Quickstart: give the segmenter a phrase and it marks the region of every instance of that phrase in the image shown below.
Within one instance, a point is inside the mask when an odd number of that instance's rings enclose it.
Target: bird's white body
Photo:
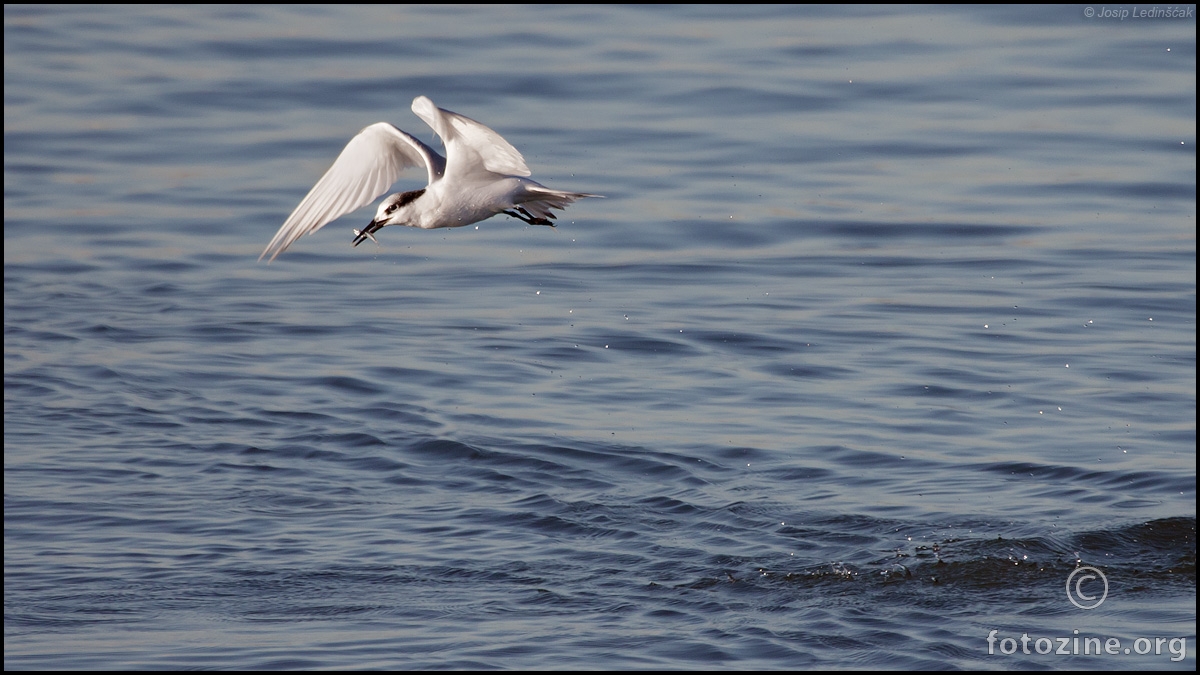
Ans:
[[[506,176],[495,180],[485,177],[481,180],[470,177],[457,181],[440,180],[430,184],[419,198],[421,209],[415,212],[405,225],[426,229],[461,226],[480,221],[524,202],[522,198],[536,193],[539,188],[546,189],[534,181],[514,176]]]
[[[374,219],[363,231],[355,230],[355,246],[386,225],[403,225],[425,229],[464,226],[503,213],[532,224],[553,225],[553,209],[562,209],[577,199],[600,195],[554,190],[529,179],[530,172],[521,154],[495,131],[467,117],[437,107],[426,97],[420,96],[413,100],[412,110],[434,129],[446,147],[445,158],[416,138],[383,121],[366,127],[348,143],[330,168],[295,209],[259,257],[273,259],[297,239],[366,204],[385,192],[407,167],[425,166],[429,184],[423,189],[390,195],[381,203]]]

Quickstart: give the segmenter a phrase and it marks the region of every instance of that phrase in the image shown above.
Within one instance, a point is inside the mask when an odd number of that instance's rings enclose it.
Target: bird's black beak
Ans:
[[[353,246],[357,247],[361,243],[367,239],[369,239],[378,244],[378,242],[372,234],[382,228],[384,224],[377,220],[372,220],[364,230],[352,230],[356,236],[353,242]]]

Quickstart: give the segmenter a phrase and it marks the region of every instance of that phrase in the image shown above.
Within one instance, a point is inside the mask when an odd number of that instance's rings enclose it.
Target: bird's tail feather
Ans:
[[[584,198],[603,198],[603,195],[556,190],[539,185],[527,185],[524,196],[519,200],[519,205],[531,214],[539,218],[555,219],[550,209],[557,209],[562,210],[575,201]]]

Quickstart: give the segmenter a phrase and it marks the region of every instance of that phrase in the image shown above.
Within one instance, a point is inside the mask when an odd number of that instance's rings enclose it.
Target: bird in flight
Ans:
[[[385,193],[407,167],[425,166],[429,180],[425,188],[390,195],[382,201],[372,221],[363,230],[353,230],[355,247],[387,225],[403,225],[425,229],[465,226],[501,213],[535,225],[554,226],[552,209],[563,209],[578,199],[600,195],[551,189],[526,177],[531,174],[520,152],[492,129],[472,119],[435,106],[429,98],[419,95],[412,103],[412,111],[434,129],[445,145],[446,158],[413,136],[384,121],[368,126],[352,138],[331,166],[283,224],[258,259],[272,261],[300,237],[313,232],[341,216],[359,208]]]

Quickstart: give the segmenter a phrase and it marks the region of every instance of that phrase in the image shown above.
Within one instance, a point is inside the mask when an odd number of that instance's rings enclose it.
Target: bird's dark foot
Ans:
[[[535,217],[522,207],[517,207],[516,211],[512,210],[505,210],[501,212],[530,224],[555,227],[553,220],[554,214],[548,214],[549,219],[545,218]]]

